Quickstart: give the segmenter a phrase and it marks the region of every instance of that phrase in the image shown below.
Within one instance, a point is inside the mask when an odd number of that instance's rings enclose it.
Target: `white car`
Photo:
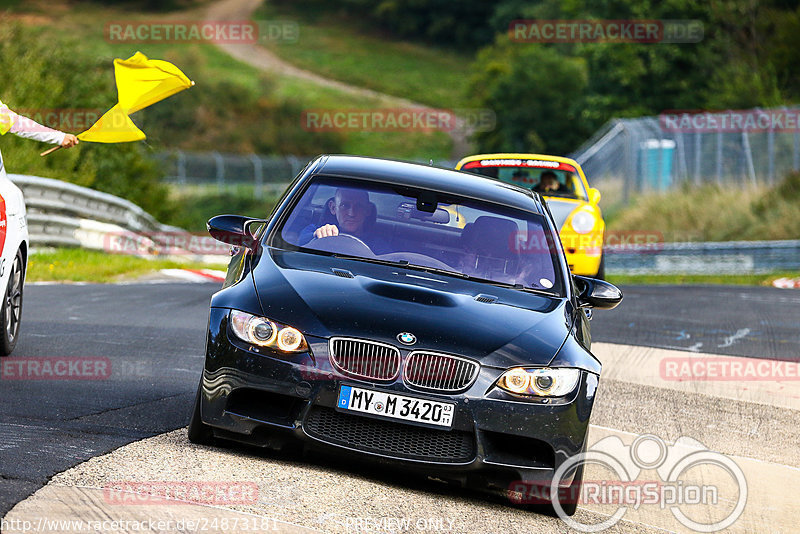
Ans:
[[[0,251],[0,287],[4,288],[0,312],[0,356],[7,356],[12,352],[17,342],[22,310],[23,290],[29,247],[26,208],[21,190],[9,179],[3,169],[0,173]]]
[[[3,296],[0,305],[0,356],[7,356],[12,352],[17,343],[22,312],[23,290],[29,252],[29,244],[25,202],[21,190],[8,178],[2,156],[0,154],[0,288]],[[0,102],[0,135],[11,133],[21,137],[62,146],[66,136],[75,137],[39,124],[10,110],[7,106]]]

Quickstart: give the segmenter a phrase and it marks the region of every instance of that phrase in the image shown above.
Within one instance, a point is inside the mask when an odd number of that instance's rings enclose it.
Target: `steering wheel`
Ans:
[[[350,234],[342,233],[337,234],[339,235],[320,238],[315,237],[306,245],[307,247],[328,252],[349,254],[366,256],[371,257],[375,255],[367,244],[359,238]]]
[[[338,236],[345,237],[349,238],[354,240],[365,247],[371,251],[371,249],[364,241],[357,237],[353,235],[345,233],[339,233]]]

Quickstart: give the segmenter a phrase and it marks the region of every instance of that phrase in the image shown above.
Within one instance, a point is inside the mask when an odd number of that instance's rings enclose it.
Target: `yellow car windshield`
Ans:
[[[473,173],[497,179],[503,182],[534,190],[546,196],[550,196],[586,200],[587,196],[579,175],[575,171],[573,167],[566,164],[558,164],[553,168],[547,168],[527,166],[516,166],[503,163],[494,166],[491,162],[472,162],[465,165],[462,170]]]

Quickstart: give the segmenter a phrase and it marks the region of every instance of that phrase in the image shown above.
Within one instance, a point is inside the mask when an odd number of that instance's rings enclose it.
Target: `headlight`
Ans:
[[[595,216],[589,212],[584,210],[580,210],[575,213],[571,220],[571,225],[575,232],[582,234],[588,233],[595,227]]]
[[[580,375],[580,370],[571,368],[537,368],[527,369],[518,367],[508,370],[503,374],[498,382],[498,386],[505,391],[518,395],[531,395],[545,397],[561,397],[569,394],[576,388]]]
[[[301,332],[292,327],[275,322],[263,317],[256,316],[237,310],[230,310],[230,321],[231,329],[236,336],[249,344],[276,349],[283,352],[299,352],[307,350],[307,345]]]

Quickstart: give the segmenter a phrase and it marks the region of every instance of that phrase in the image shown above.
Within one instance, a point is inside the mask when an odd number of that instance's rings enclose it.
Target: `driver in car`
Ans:
[[[337,236],[341,234],[347,234],[357,238],[362,241],[375,253],[380,254],[387,248],[384,240],[377,236],[371,231],[370,224],[371,212],[374,208],[370,201],[368,192],[356,189],[338,188],[336,192],[334,198],[328,202],[328,208],[336,220],[336,224],[325,224],[315,229],[311,224],[301,232],[299,242],[306,244],[313,239],[320,239]]]
[[[555,173],[551,171],[543,171],[540,176],[540,182],[533,189],[533,190],[542,194],[553,193],[559,193],[568,192],[568,189],[560,183]]]

